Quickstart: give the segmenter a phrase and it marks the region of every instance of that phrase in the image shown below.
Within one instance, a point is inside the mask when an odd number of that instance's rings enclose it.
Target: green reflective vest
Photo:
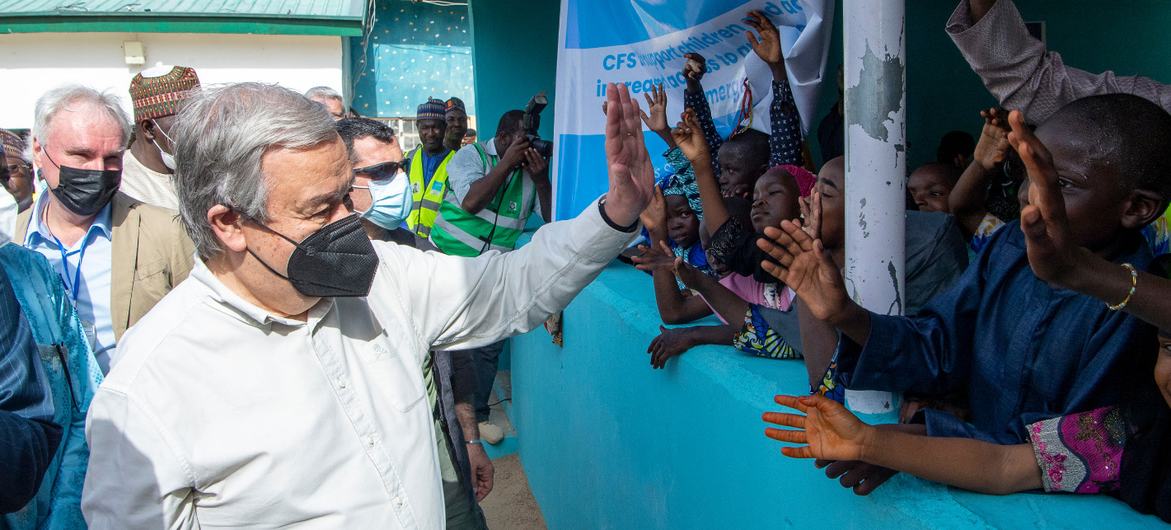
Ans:
[[[517,169],[506,180],[486,207],[475,214],[465,211],[454,193],[447,194],[440,208],[440,214],[431,233],[431,240],[444,254],[471,257],[480,255],[484,251],[492,249],[506,252],[514,249],[531,213],[534,209],[537,196],[534,182]],[[498,163],[498,157],[487,154],[480,144],[472,144],[482,161],[486,173]]]
[[[413,207],[407,221],[409,229],[421,238],[427,238],[430,234],[447,191],[447,164],[454,155],[454,151],[448,153],[437,168],[429,183],[424,183],[424,163],[421,159],[421,146],[413,150],[408,157],[410,160],[409,177],[412,188]]]

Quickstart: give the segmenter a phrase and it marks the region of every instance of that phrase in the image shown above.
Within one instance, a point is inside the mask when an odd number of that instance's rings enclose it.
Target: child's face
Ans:
[[[1092,155],[1097,148],[1071,136],[1062,126],[1051,126],[1047,123],[1037,129],[1036,134],[1052,155],[1053,163],[1058,175],[1058,184],[1064,199],[1071,234],[1075,243],[1095,252],[1116,241],[1128,201],[1129,193],[1118,184],[1120,176],[1116,168],[1107,161],[1095,159]],[[1026,178],[1017,196],[1022,208],[1028,204],[1029,179]]]
[[[948,198],[953,187],[943,167],[936,164],[920,167],[911,174],[907,184],[907,189],[920,211],[950,213]]]
[[[1155,381],[1167,404],[1171,407],[1171,337],[1167,337],[1161,332],[1159,338],[1159,345],[1154,372]]]
[[[751,199],[755,182],[764,171],[765,167],[747,167],[748,165],[741,146],[725,144],[719,148],[720,174],[718,180],[722,196],[727,197],[738,197],[746,199]]]
[[[841,248],[844,243],[844,167],[840,157],[827,163],[818,174],[817,190],[821,193],[822,214],[820,239],[827,250]]]
[[[699,222],[685,197],[681,195],[671,195],[665,197],[665,204],[667,211],[667,221],[668,237],[679,246],[685,248],[692,246],[698,241],[698,234]]]
[[[779,227],[782,220],[797,218],[800,210],[798,204],[799,191],[796,186],[795,179],[782,170],[775,169],[767,172],[758,179],[755,186],[750,214],[753,227],[757,233],[762,233],[765,227]]]

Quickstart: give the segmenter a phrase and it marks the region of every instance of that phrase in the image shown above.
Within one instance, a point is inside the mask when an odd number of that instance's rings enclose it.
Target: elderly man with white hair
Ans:
[[[318,86],[310,89],[305,93],[305,97],[320,104],[326,108],[335,121],[346,118],[345,106],[343,97],[335,90],[326,86]]]
[[[13,240],[45,256],[63,281],[80,318],[102,372],[110,370],[117,340],[174,286],[185,278],[193,263],[194,249],[173,212],[141,203],[119,192],[124,155],[131,133],[131,125],[115,96],[74,84],[48,91],[37,101],[32,136],[33,156],[49,191],[38,196],[32,207],[19,214]]]
[[[188,280],[172,292],[119,343],[120,364],[110,373],[91,405],[86,434],[93,453],[83,497],[83,511],[91,528],[305,527],[328,528],[444,528],[444,506],[434,432],[419,366],[429,350],[467,350],[531,329],[568,304],[631,240],[653,192],[653,170],[643,141],[638,107],[623,86],[610,86],[606,147],[610,183],[608,194],[574,219],[541,227],[528,246],[508,254],[490,252],[478,258],[451,257],[368,239],[347,198],[354,179],[346,150],[324,108],[286,89],[262,84],[240,84],[203,91],[181,111],[177,125],[177,171],[182,219],[201,257]]]

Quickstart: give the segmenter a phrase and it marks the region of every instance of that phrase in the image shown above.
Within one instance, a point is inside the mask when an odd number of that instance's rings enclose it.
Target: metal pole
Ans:
[[[906,130],[905,123],[905,0],[844,0],[844,68],[846,133],[845,230],[845,281],[853,299],[868,310],[881,314],[901,315],[904,311]],[[851,409],[864,414],[890,413],[896,410],[895,396],[885,392],[867,392],[847,391],[847,402]]]

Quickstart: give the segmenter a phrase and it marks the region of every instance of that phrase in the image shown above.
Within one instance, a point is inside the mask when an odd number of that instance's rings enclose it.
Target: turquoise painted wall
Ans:
[[[857,497],[827,478],[808,461],[783,458],[779,451],[780,444],[764,437],[761,412],[774,409],[773,394],[807,392],[806,373],[800,362],[762,359],[739,354],[728,347],[703,347],[671,361],[665,370],[651,370],[645,348],[659,328],[650,278],[626,265],[615,264],[581,294],[564,313],[564,349],[552,345],[544,329],[512,339],[513,421],[518,430],[521,460],[533,492],[550,529],[621,529],[888,528],[909,529],[1032,528],[1128,528],[1159,526],[1156,518],[1135,514],[1121,502],[1105,497],[1029,494],[996,497],[962,492],[901,475],[867,497]]]
[[[473,87],[472,46],[469,11],[465,6],[443,7],[404,0],[377,1],[377,20],[364,49],[362,37],[351,38],[349,58],[351,65],[352,105],[361,115],[375,117],[415,117],[417,106],[431,96],[444,100],[454,95],[463,99],[470,115],[477,113]]]
[[[541,137],[550,141],[553,137],[553,116],[560,0],[471,0],[470,5],[474,46],[472,53],[476,75],[475,88],[479,112],[478,117],[482,137],[493,134],[500,116],[509,109],[522,109],[531,96],[544,89],[549,99],[549,106],[542,114]]]
[[[1120,75],[1140,74],[1165,82],[1171,82],[1171,44],[1166,38],[1167,28],[1171,27],[1171,3],[1161,0],[1119,0],[1107,3],[1093,0],[1017,0],[1017,5],[1026,21],[1046,21],[1048,47],[1061,53],[1066,64],[1094,72],[1113,70]],[[945,0],[907,0],[908,160],[910,169],[934,159],[938,139],[945,132],[955,129],[965,130],[977,137],[981,126],[977,111],[995,103],[955,47],[943,28],[958,2]],[[827,71],[833,74],[841,60],[841,4],[839,0],[835,23],[834,36]],[[837,98],[831,83],[823,93],[821,118]]]

